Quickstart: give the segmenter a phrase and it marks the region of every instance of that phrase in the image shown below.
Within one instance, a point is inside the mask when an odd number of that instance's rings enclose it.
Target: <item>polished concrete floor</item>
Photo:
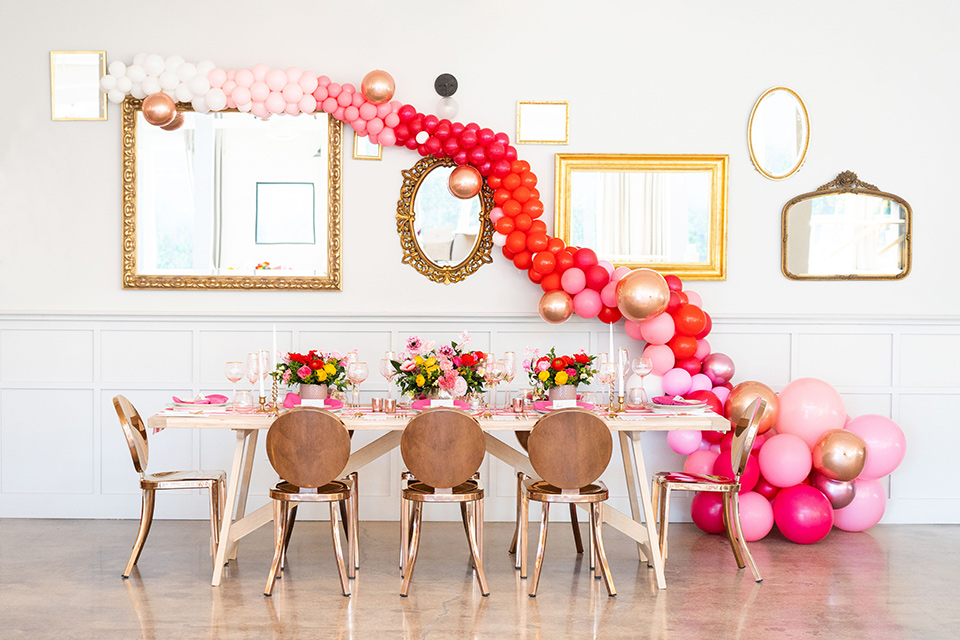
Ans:
[[[584,559],[575,554],[568,523],[553,523],[538,598],[530,599],[506,552],[512,532],[511,523],[486,523],[485,566],[492,595],[481,598],[472,578],[462,526],[454,523],[425,523],[422,546],[409,598],[398,597],[397,523],[377,522],[361,524],[362,567],[351,598],[340,595],[327,523],[298,522],[291,544],[288,569],[270,599],[261,595],[270,561],[271,532],[265,527],[244,540],[219,589],[211,587],[206,523],[197,521],[156,521],[139,565],[128,581],[120,576],[137,528],[132,520],[0,520],[0,638],[377,638],[680,638],[956,638],[960,632],[960,526],[879,526],[859,535],[835,530],[817,545],[799,546],[774,533],[751,547],[765,580],[757,585],[746,571],[738,571],[724,537],[704,535],[690,525],[672,525],[666,590],[656,590],[651,571],[637,560],[636,546],[609,527],[604,534],[619,596],[608,599],[601,580],[593,580]]]

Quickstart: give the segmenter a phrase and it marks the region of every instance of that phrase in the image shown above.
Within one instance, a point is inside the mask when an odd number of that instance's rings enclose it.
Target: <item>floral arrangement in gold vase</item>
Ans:
[[[482,393],[484,389],[483,367],[485,355],[482,351],[469,350],[470,335],[465,332],[460,334],[459,341],[437,347],[434,341],[423,342],[418,336],[411,336],[407,341],[405,347],[398,360],[392,360],[391,363],[396,372],[394,380],[402,393],[410,394],[417,398],[423,398],[438,395],[446,395],[450,397],[459,397],[472,393]]]
[[[545,355],[541,357],[538,350],[533,350],[531,358],[523,363],[531,384],[535,388],[547,393],[551,399],[576,399],[576,388],[581,384],[589,384],[597,371],[593,365],[596,358],[581,351],[571,355],[556,355],[555,348],[551,348]]]

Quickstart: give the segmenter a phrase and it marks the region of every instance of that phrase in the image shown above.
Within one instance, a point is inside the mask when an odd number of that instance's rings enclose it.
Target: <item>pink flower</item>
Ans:
[[[339,360],[340,360],[344,357],[337,351],[332,351],[323,358],[325,360],[328,358],[333,358]]]
[[[550,364],[549,362],[545,361],[541,361],[537,363],[537,370],[540,371],[545,371],[549,368]]]
[[[423,347],[423,352],[426,353],[432,352],[434,348],[436,343],[432,340],[429,340]]]
[[[288,364],[291,362],[289,356],[289,354],[285,354],[282,356],[282,360],[283,364]]]
[[[448,372],[454,369],[452,362],[446,358],[441,358],[439,364],[441,371]]]
[[[568,368],[565,370],[569,377],[570,375],[571,377],[576,375],[576,370],[572,368]]]
[[[408,372],[413,371],[416,367],[416,363],[412,360],[407,360],[402,363],[400,367],[401,371]]]
[[[523,362],[523,369],[529,371],[531,366],[531,360],[526,358]]]
[[[457,346],[462,349],[469,345],[471,341],[471,337],[469,333],[464,331],[459,334]]]
[[[454,396],[462,396],[466,394],[467,390],[467,383],[465,379],[461,376],[457,376],[454,382],[453,391],[452,391]]]
[[[282,377],[282,381],[285,385],[289,385],[290,383],[291,375],[291,371],[288,369],[283,372]]]
[[[413,354],[417,354],[420,353],[422,346],[422,341],[416,336],[412,336],[408,338],[406,343],[406,347],[409,352]]]
[[[312,369],[308,366],[304,365],[297,370],[297,374],[300,378],[305,379],[311,375]]]
[[[460,356],[455,356],[453,359],[453,363],[455,367],[459,367],[462,366],[462,361]]]

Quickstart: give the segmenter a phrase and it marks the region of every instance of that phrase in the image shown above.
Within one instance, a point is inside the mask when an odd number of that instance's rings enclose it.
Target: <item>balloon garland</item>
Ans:
[[[130,65],[116,59],[99,84],[111,102],[121,103],[128,94],[143,101],[144,118],[151,124],[173,131],[184,123],[174,101],[191,104],[198,113],[234,108],[261,118],[326,112],[383,147],[403,146],[424,156],[451,157],[459,167],[451,175],[450,190],[458,198],[473,197],[484,179],[494,193],[495,208],[490,211],[495,246],[544,291],[537,308],[543,320],[561,324],[575,314],[611,325],[624,320],[627,335],[646,344],[642,354],[653,361],[652,384],[668,395],[701,400],[734,422],[757,396],[767,401],[754,448],[741,481],[740,511],[746,540],[762,539],[775,524],[788,539],[805,544],[819,541],[834,527],[858,532],[876,524],[883,515],[886,497],[878,479],[892,472],[903,459],[906,441],[899,427],[886,417],[867,415],[847,421],[840,395],[824,381],[808,378],[794,380],[778,395],[761,382],[747,381],[733,387],[734,363],[727,355],[712,352],[706,338],[713,326],[698,294],[684,290],[679,278],[647,269],[615,268],[591,249],[574,247],[547,233],[537,177],[527,162],[520,159],[507,134],[419,112],[414,106],[392,100],[396,86],[389,73],[378,69],[365,75],[360,88],[293,67],[283,70],[259,64],[249,69],[223,70],[210,61],[191,63],[178,56],[137,54]],[[677,431],[667,434],[669,447],[686,457],[684,472],[731,476],[731,433]],[[719,494],[699,493],[691,503],[691,517],[698,527],[710,533],[724,532]]]

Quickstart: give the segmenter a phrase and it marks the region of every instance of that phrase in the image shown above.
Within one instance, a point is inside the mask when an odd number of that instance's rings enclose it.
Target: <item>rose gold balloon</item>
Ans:
[[[179,129],[184,123],[184,118],[182,112],[177,111],[177,113],[173,120],[169,124],[161,126],[160,128],[166,131],[173,131]]]
[[[144,118],[149,124],[157,126],[163,126],[171,123],[176,116],[177,112],[175,102],[171,97],[164,93],[157,93],[146,97],[143,101],[142,106],[142,111]]]
[[[856,494],[856,483],[852,481],[838,481],[829,479],[815,470],[810,475],[810,485],[819,490],[826,496],[834,509],[838,509],[848,506],[853,500]]]
[[[776,424],[779,411],[779,399],[774,391],[762,383],[754,381],[745,381],[735,386],[728,396],[724,404],[724,414],[729,418],[731,425],[735,425],[751,402],[758,397],[762,397],[766,402],[766,407],[761,417],[758,432],[760,434],[764,433]]]
[[[468,165],[463,165],[455,168],[451,173],[449,177],[448,186],[450,191],[455,197],[466,200],[475,197],[480,191],[482,184],[482,177],[477,169]]]
[[[390,74],[381,70],[375,70],[366,74],[363,79],[361,85],[362,94],[370,103],[379,104],[387,102],[392,99],[395,91],[395,84],[394,80]]]
[[[701,373],[706,374],[714,386],[722,385],[732,379],[735,372],[735,367],[731,358],[725,354],[719,353],[711,353],[703,359],[702,364]]]
[[[552,324],[557,324],[562,323],[569,319],[573,313],[573,298],[567,293],[561,290],[552,290],[544,294],[541,298],[538,304],[538,310],[541,317],[546,321]]]
[[[628,320],[639,322],[649,317],[657,316],[666,310],[669,302],[669,288],[663,276],[655,270],[643,268],[630,271],[616,285],[615,292],[617,307]]]
[[[813,461],[813,467],[827,479],[842,482],[851,481],[857,478],[863,470],[866,457],[866,445],[863,439],[853,432],[843,429],[834,429],[826,431],[822,434],[812,449]]]

